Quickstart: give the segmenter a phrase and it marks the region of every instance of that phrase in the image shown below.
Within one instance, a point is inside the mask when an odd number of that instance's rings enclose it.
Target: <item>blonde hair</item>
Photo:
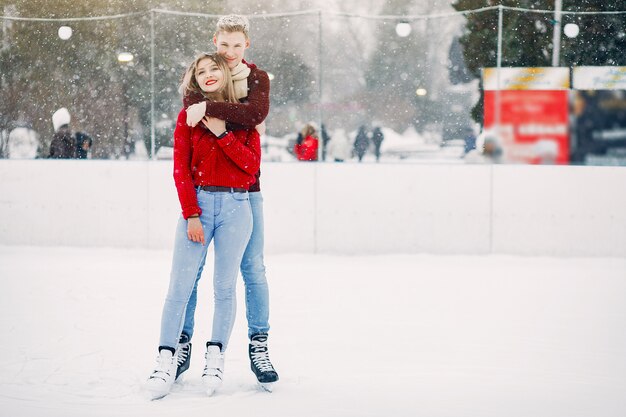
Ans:
[[[238,101],[235,95],[231,73],[226,60],[220,55],[216,53],[200,53],[189,66],[186,71],[179,87],[179,91],[184,97],[193,93],[200,93],[206,98],[215,101],[222,100],[233,103],[237,103]],[[224,75],[224,81],[222,87],[214,93],[208,93],[202,90],[197,81],[196,76],[196,72],[199,62],[205,59],[210,59],[217,65]]]
[[[301,132],[303,138],[306,138],[307,136],[311,136],[318,139],[317,132],[314,126],[310,124],[306,124],[303,128]]]
[[[235,32],[242,32],[245,36],[246,40],[249,39],[249,20],[245,16],[233,14],[223,16],[217,21],[215,35],[216,36],[221,32],[226,32],[230,33]]]

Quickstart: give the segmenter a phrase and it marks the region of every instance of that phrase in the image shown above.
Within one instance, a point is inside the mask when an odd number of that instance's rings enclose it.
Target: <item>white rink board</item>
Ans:
[[[327,253],[350,254],[402,253],[481,254],[490,253],[556,256],[626,256],[626,169],[617,167],[537,166],[508,165],[503,166],[399,164],[263,163],[261,182],[264,198],[266,245],[267,253]],[[0,245],[89,246],[171,248],[174,229],[180,210],[173,181],[170,161],[106,161],[0,160]]]
[[[494,184],[493,253],[556,256],[626,256],[626,169],[617,167],[586,167],[582,166],[560,167],[519,165],[519,166],[494,166]]]
[[[488,166],[390,164],[377,166],[369,164],[347,165],[336,164],[323,166],[318,170],[317,199],[317,248],[319,252],[356,254],[397,253],[487,253],[489,249],[489,175],[492,170]]]

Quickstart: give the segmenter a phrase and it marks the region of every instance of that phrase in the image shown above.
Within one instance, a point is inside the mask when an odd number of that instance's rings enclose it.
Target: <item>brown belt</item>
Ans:
[[[217,186],[198,186],[197,188],[204,191],[213,192],[222,192],[239,193],[243,193],[248,192],[248,190],[244,188],[231,187]]]

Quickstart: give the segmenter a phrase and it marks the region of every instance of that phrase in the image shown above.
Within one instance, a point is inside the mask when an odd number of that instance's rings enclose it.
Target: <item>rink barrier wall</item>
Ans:
[[[612,167],[500,165],[494,166],[475,165],[263,163],[261,183],[264,197],[266,252],[275,254],[288,252],[358,254],[407,253],[451,254],[505,254],[543,256],[599,256],[626,257],[626,168]],[[131,247],[170,249],[180,209],[173,182],[171,161],[0,160],[0,245]]]

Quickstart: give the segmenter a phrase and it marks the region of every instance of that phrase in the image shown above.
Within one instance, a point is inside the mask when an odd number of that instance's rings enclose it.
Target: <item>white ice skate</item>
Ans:
[[[221,345],[211,342],[207,342],[207,351],[205,355],[206,363],[202,377],[202,378],[206,393],[210,396],[214,394],[217,389],[221,386],[223,380],[224,360],[224,353],[221,352]]]
[[[162,398],[169,393],[175,379],[177,366],[176,357],[170,350],[162,349],[157,358],[157,364],[154,370],[148,379],[145,386],[151,399],[154,400]]]

